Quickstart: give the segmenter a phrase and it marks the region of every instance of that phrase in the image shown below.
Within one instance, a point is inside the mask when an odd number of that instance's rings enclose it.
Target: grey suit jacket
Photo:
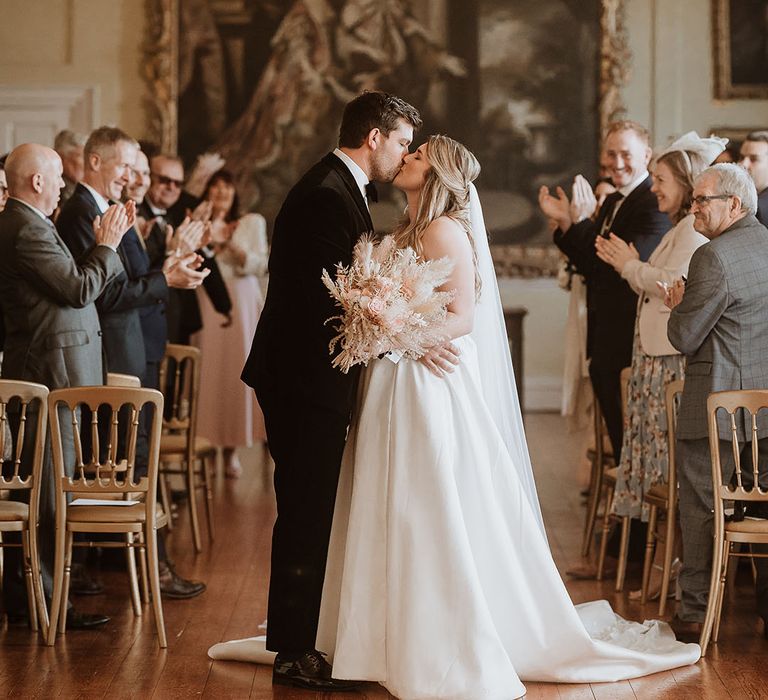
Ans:
[[[687,356],[687,367],[676,436],[682,439],[700,439],[708,436],[706,405],[708,395],[714,391],[768,388],[768,229],[760,224],[754,216],[750,215],[738,221],[719,236],[696,250],[690,262],[688,279],[682,302],[671,312],[668,327],[668,338],[674,346]],[[730,420],[722,410],[717,418],[721,438],[730,439]],[[768,437],[768,414],[762,411],[758,418],[759,437]],[[737,421],[739,437],[742,441],[751,429],[742,414]]]
[[[39,382],[53,389],[74,386],[103,384],[102,350],[98,317],[94,303],[108,281],[123,270],[119,255],[106,246],[97,246],[77,264],[51,222],[44,220],[31,208],[19,200],[9,199],[4,211],[0,213],[0,300],[6,327],[6,338],[2,369],[3,378]]]

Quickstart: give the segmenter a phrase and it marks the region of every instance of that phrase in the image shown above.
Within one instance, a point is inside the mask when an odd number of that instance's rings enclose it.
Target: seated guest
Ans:
[[[757,213],[756,217],[763,225],[768,226],[768,130],[763,131],[756,131],[749,133],[741,146],[739,163],[748,171],[755,185],[758,195]]]
[[[613,234],[607,238],[598,237],[595,242],[598,256],[624,278],[639,296],[633,346],[632,369],[624,421],[623,442],[613,504],[615,513],[648,522],[648,508],[643,497],[653,485],[666,482],[669,461],[665,398],[666,384],[684,377],[685,359],[667,338],[668,309],[664,304],[664,287],[686,275],[691,255],[708,240],[693,228],[694,217],[690,212],[694,180],[724,148],[723,139],[701,138],[692,131],[673,143],[657,157],[653,171],[653,191],[657,198],[659,210],[669,216],[674,225],[651,255],[647,262],[640,261],[636,249]]]
[[[212,205],[212,244],[217,262],[229,290],[233,302],[232,323],[222,326],[211,303],[205,295],[198,292],[203,328],[192,337],[192,343],[202,350],[198,433],[216,445],[222,446],[226,476],[238,477],[242,471],[234,448],[251,446],[255,441],[266,441],[263,415],[254,394],[231,369],[245,364],[263,305],[260,277],[266,273],[268,250],[265,218],[259,214],[239,215],[237,195],[232,175],[223,169],[211,176],[202,197]]]
[[[145,241],[152,268],[163,264],[166,254],[166,225],[178,226],[188,213],[187,203],[198,202],[187,193],[183,192],[184,172],[182,161],[178,157],[161,154],[150,158],[150,185],[138,214],[153,225],[145,229]],[[189,337],[203,326],[197,295],[190,291],[178,290],[170,295],[167,311],[169,342],[187,345],[191,342]],[[208,297],[218,313],[228,319],[232,306],[230,297],[218,266],[210,251],[204,249],[199,251],[204,257],[203,267],[211,271],[203,284]]]
[[[122,205],[110,206],[93,228],[94,244],[77,262],[61,241],[49,217],[56,208],[63,184],[61,160],[54,150],[35,144],[18,146],[8,157],[6,167],[10,198],[0,217],[0,299],[7,332],[2,368],[2,378],[42,383],[51,389],[102,384],[103,378],[101,334],[95,301],[109,283],[123,272],[121,260],[115,251],[130,223],[131,212]],[[46,595],[50,600],[55,546],[55,489],[50,440],[48,436],[45,446],[40,512],[39,536],[43,582]],[[21,548],[5,549],[2,590],[4,607],[10,622],[27,622],[27,607]],[[104,615],[80,613],[70,608],[67,613],[67,628],[73,629],[97,626],[110,620]],[[73,449],[64,449],[70,461],[65,468],[70,475],[74,473]],[[73,444],[71,428],[61,436],[66,444]]]
[[[55,136],[54,149],[59,155],[62,161],[64,186],[62,190],[59,207],[63,206],[72,195],[77,184],[82,180],[84,171],[84,155],[85,137],[70,130],[62,130]]]
[[[706,169],[695,181],[691,209],[695,217],[694,227],[711,241],[697,249],[690,262],[687,283],[679,279],[667,293],[666,304],[672,309],[668,324],[668,337],[673,346],[687,357],[686,379],[678,416],[676,453],[679,483],[679,507],[683,552],[683,566],[679,580],[682,596],[673,628],[678,636],[699,636],[707,607],[712,563],[713,521],[714,501],[706,403],[710,392],[768,387],[768,309],[768,230],[756,220],[757,198],[756,187],[745,170],[734,164],[719,164]],[[730,417],[721,413],[717,419],[723,472],[726,478],[735,471]],[[736,417],[737,438],[743,447],[740,458],[745,484],[752,484],[751,425]],[[768,560],[756,556],[758,612],[768,629]],[[758,445],[760,487],[768,489],[768,438],[760,437]],[[768,435],[768,418],[763,411],[757,417],[758,436]],[[762,509],[748,507],[747,515],[766,517],[763,504],[752,504]]]
[[[201,283],[208,272],[193,269],[197,262],[195,253],[185,258],[168,258],[161,269],[151,271],[148,256],[132,227],[126,234],[118,249],[125,271],[109,284],[96,302],[101,326],[108,371],[138,376],[144,386],[159,389],[158,369],[165,352],[167,329],[164,304],[168,297],[168,288],[192,289]],[[85,146],[85,170],[83,179],[61,211],[56,225],[61,236],[76,258],[93,247],[92,221],[104,210],[110,200],[119,201],[130,178],[137,159],[138,145],[129,135],[115,127],[100,127],[91,134]],[[175,573],[168,562],[162,537],[158,542],[161,562],[161,589],[166,596],[184,598],[201,593],[205,588],[204,584],[183,579]],[[144,428],[136,447],[138,468],[146,468],[148,447]],[[83,591],[94,592],[89,580],[83,577]]]

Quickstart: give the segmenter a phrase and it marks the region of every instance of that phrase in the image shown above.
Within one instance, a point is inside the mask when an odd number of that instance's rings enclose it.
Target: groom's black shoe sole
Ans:
[[[331,678],[331,667],[320,652],[314,650],[294,659],[286,659],[283,654],[278,654],[275,660],[273,671],[273,684],[295,687],[317,691],[339,692],[357,690],[359,683],[352,681],[335,679]]]

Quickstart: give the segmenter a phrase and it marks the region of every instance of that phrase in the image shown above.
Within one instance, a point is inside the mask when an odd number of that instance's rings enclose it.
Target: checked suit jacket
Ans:
[[[671,313],[668,325],[668,336],[671,344],[687,356],[687,368],[677,427],[677,437],[681,439],[700,439],[708,436],[706,405],[708,395],[714,391],[768,388],[768,230],[749,214],[696,251],[690,261],[688,278],[682,301]],[[718,425],[721,439],[730,439],[730,420],[724,412],[719,412]],[[761,412],[758,417],[758,437],[768,437],[768,414]],[[737,422],[740,441],[749,435],[751,429],[742,415]]]

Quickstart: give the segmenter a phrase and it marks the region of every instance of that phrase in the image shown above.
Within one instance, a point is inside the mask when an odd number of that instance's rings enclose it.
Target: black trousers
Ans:
[[[620,458],[622,446],[623,426],[620,381],[621,370],[631,362],[631,358],[607,358],[596,356],[591,359],[589,368],[590,378],[596,399],[603,414],[612,448],[617,462]],[[622,363],[621,359],[628,359]]]
[[[350,415],[307,403],[305,396],[296,396],[271,390],[257,393],[264,414],[269,448],[275,463],[274,484],[277,506],[277,518],[273,530],[268,614],[267,649],[278,652],[301,653],[315,648],[321,597],[340,468]]]

